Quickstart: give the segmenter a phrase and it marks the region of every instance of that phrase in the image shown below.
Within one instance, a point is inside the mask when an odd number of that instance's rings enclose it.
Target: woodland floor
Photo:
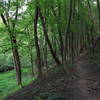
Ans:
[[[5,99],[6,100],[100,100],[100,58],[94,58],[94,61],[92,57],[92,60],[90,55],[86,56],[87,55],[83,55],[76,61],[75,62],[75,66],[73,72],[74,72],[73,77],[70,81],[68,81],[65,74],[63,70],[59,67],[48,74],[47,78],[44,78],[44,80],[41,84],[40,81],[36,81],[27,86]],[[36,97],[40,97],[42,99],[36,99]],[[99,56],[100,56],[100,55],[96,54],[94,54]]]

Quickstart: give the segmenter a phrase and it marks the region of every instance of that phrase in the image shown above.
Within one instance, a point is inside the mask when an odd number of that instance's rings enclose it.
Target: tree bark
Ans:
[[[55,16],[56,20],[57,26],[59,37],[60,44],[60,48],[62,59],[63,61],[63,41],[61,32],[62,32],[60,28],[60,21],[61,17],[60,19],[61,12],[60,9],[60,5],[59,3],[59,8],[58,17],[53,7],[52,8],[53,15]]]
[[[50,49],[52,55],[55,61],[58,65],[61,65],[61,63],[59,59],[57,57],[54,51],[51,43],[49,39],[48,34],[46,28],[46,24],[44,16],[43,16],[41,11],[39,7],[39,13],[42,24],[43,28],[44,35]]]
[[[37,30],[37,26],[39,14],[39,9],[37,5],[36,8],[35,12],[34,25],[34,31],[35,43],[37,56],[36,58],[37,62],[38,72],[38,77],[41,78],[42,76],[42,72],[41,63],[40,50],[38,40]]]
[[[22,77],[21,79],[22,76],[21,71],[21,67],[19,55],[17,43],[16,38],[16,36],[11,33],[13,32],[9,32],[10,36],[11,43],[12,45],[12,49],[14,61],[15,64],[16,76],[18,84],[19,86],[20,84],[22,88]]]
[[[99,31],[100,29],[100,1],[98,0],[97,1],[98,10],[99,20]]]
[[[10,25],[7,24],[8,19],[7,21],[2,13],[1,15],[1,19],[2,17],[3,22],[8,30],[9,34],[10,34],[10,38],[11,42],[12,50],[14,60],[16,73],[16,75],[17,81],[19,86],[20,84],[22,88],[23,87],[22,84],[22,79],[21,70],[21,66],[20,61],[19,54],[17,46],[16,36],[12,31],[10,28]],[[14,24],[13,31],[14,31],[15,26]],[[8,21],[8,23],[9,23],[9,22]]]
[[[70,0],[70,10],[69,14],[68,23],[65,31],[64,38],[64,45],[63,58],[63,65],[66,70],[67,76],[69,76],[69,72],[67,66],[66,58],[67,52],[66,53],[67,49],[67,40],[70,28],[71,21],[72,17],[72,0]]]

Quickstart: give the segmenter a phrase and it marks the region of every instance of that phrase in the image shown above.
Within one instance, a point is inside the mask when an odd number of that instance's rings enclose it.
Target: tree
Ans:
[[[44,35],[50,49],[52,55],[55,61],[58,65],[61,65],[61,63],[57,57],[52,47],[52,45],[48,37],[47,31],[46,28],[46,24],[44,16],[43,17],[40,7],[39,9],[39,13],[41,20],[43,28]]]
[[[21,86],[22,87],[21,71],[21,67],[19,55],[17,42],[16,37],[15,29],[16,23],[15,21],[11,22],[9,21],[11,20],[9,16],[9,11],[8,13],[9,8],[7,9],[3,7],[3,4],[2,6],[4,9],[6,13],[4,17],[4,15],[2,12],[1,16],[2,20],[6,27],[9,33],[10,38],[12,47],[13,56],[15,65],[16,75],[17,81],[19,86],[20,84]],[[17,22],[18,14],[18,0],[16,2],[16,8],[15,15],[13,20],[16,20]],[[8,5],[10,5],[10,0],[9,3]]]
[[[69,76],[68,68],[66,68],[67,67],[66,63],[67,59],[66,61],[66,54],[67,56],[66,52],[67,53],[66,49],[67,51],[67,46],[69,46],[65,43],[67,43],[67,39],[70,32],[70,28],[72,16],[72,0],[70,0],[70,10],[68,22],[65,32],[64,37],[64,45],[63,58],[63,66],[65,67],[67,74]]]
[[[35,10],[36,8],[35,12],[34,23],[34,34],[35,40],[36,52],[37,56],[36,57],[36,62],[38,69],[38,74],[39,76],[37,77],[42,77],[42,73],[41,62],[41,57],[39,45],[38,41],[37,28],[38,21],[39,13],[39,9],[37,5],[37,4],[36,2],[36,6]]]

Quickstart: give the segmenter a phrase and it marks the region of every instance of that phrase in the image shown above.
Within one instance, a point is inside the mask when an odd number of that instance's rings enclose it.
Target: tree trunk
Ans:
[[[16,73],[16,75],[17,81],[19,86],[20,84],[22,88],[22,81],[21,68],[20,60],[17,46],[16,36],[13,32],[12,34],[12,29],[11,31],[10,26],[11,25],[7,24],[7,22],[8,20],[8,22],[9,24],[9,21],[8,19],[7,21],[5,18],[3,14],[1,14],[1,19],[2,17],[3,22],[8,30],[9,34],[10,34],[10,38],[11,42],[12,50],[14,60]],[[14,31],[15,25],[14,23],[13,31]]]
[[[31,66],[32,70],[32,74],[34,78],[34,66],[33,59],[32,48],[33,47],[29,46],[30,58]]]
[[[72,0],[70,0],[70,9],[68,22],[64,36],[64,45],[63,58],[63,63],[64,67],[66,70],[67,76],[69,76],[69,72],[67,66],[66,58],[67,54],[66,55],[67,51],[67,40],[70,28],[71,21],[72,15]]]
[[[19,55],[18,48],[17,44],[16,37],[13,33],[12,35],[12,32],[9,32],[10,36],[11,43],[12,45],[12,49],[14,61],[15,64],[16,76],[18,84],[19,86],[20,84],[22,88],[22,80],[21,67]]]
[[[32,46],[30,40],[31,42],[31,40],[30,36],[31,38],[29,30],[27,28],[27,34],[28,42],[28,46],[30,58],[31,65],[33,78],[34,76],[34,68],[33,57],[32,50]]]
[[[100,29],[100,1],[98,0],[97,1],[98,10],[99,20],[99,31]]]
[[[45,21],[44,16],[43,16],[41,11],[39,7],[39,13],[41,20],[43,28],[44,35],[48,44],[49,47],[52,55],[55,61],[58,65],[61,65],[61,63],[59,59],[57,57],[54,51],[50,41],[48,35],[46,28],[46,24]]]
[[[53,7],[52,8],[53,15],[55,16],[57,25],[57,28],[59,36],[60,46],[60,50],[62,58],[63,61],[63,41],[61,32],[62,32],[60,27],[61,25],[60,26],[61,22],[60,24],[61,16],[61,11],[60,10],[61,8],[59,3],[59,8],[58,17]]]
[[[37,5],[36,7],[35,13],[34,24],[34,31],[35,43],[37,56],[36,58],[37,62],[38,72],[38,77],[41,78],[42,76],[42,72],[41,63],[40,50],[38,41],[37,28],[38,19],[39,15],[38,16],[39,12],[38,13],[39,10]]]

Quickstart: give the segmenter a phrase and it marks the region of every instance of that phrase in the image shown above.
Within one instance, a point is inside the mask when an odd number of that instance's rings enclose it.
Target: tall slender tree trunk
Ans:
[[[16,74],[17,79],[18,83],[19,86],[20,84],[22,88],[23,87],[22,84],[22,78],[21,67],[19,54],[18,50],[18,46],[16,38],[15,30],[16,24],[16,22],[12,22],[12,29],[10,32],[9,30],[11,42],[12,46],[12,50],[15,64]],[[18,4],[18,0],[16,0],[16,6],[15,19],[16,21],[18,18],[18,6],[19,8]],[[10,29],[10,28],[9,27],[9,29]]]
[[[60,48],[62,59],[63,60],[63,41],[61,32],[60,28],[60,24],[61,23],[57,22],[58,31],[59,35],[60,47]],[[62,62],[63,62],[64,61],[62,61]]]
[[[98,10],[99,20],[99,31],[100,29],[100,1],[98,0],[97,1]]]
[[[60,27],[61,25],[60,24],[61,24],[60,21],[61,21],[61,6],[59,2],[59,12],[58,12],[58,17],[53,7],[52,7],[52,12],[53,12],[53,14],[55,17],[56,18],[56,23],[57,23],[57,30],[58,30],[58,34],[59,34],[59,41],[60,41],[60,52],[61,52],[62,60],[63,60],[63,39],[62,39],[62,34],[61,34],[62,32]],[[63,61],[62,61],[63,62]]]
[[[69,14],[68,23],[65,31],[64,38],[64,45],[63,58],[63,63],[64,67],[66,70],[67,76],[69,76],[69,72],[67,66],[67,61],[66,63],[67,59],[66,61],[67,51],[67,39],[69,34],[71,21],[72,17],[72,0],[70,0],[70,10]]]
[[[1,18],[2,18],[3,22],[8,30],[9,33],[10,34],[11,46],[12,46],[12,53],[13,53],[14,63],[15,64],[15,70],[16,70],[16,78],[17,78],[18,85],[21,85],[22,88],[22,75],[21,75],[21,64],[20,64],[19,52],[18,52],[18,46],[17,46],[16,35],[14,33],[15,24],[13,24],[13,29],[12,30],[10,29],[10,23],[9,23],[9,19],[7,18],[8,20],[5,19],[5,16],[3,14],[1,14]],[[17,16],[17,15],[16,15]],[[8,22],[7,21],[8,21]],[[8,23],[8,24],[7,23]]]
[[[56,55],[54,51],[50,41],[48,35],[46,28],[46,24],[44,16],[43,16],[41,11],[39,7],[39,13],[42,24],[43,28],[44,35],[45,37],[49,47],[52,55],[55,61],[58,65],[61,65],[61,63],[57,56]]]
[[[42,72],[41,63],[40,50],[38,40],[37,30],[37,26],[39,14],[39,9],[37,5],[35,11],[34,24],[34,34],[35,40],[36,52],[37,56],[36,59],[38,70],[38,77],[41,78],[42,76]]]
[[[31,62],[32,74],[34,78],[34,68],[33,57],[32,52],[30,47],[30,55],[31,59],[30,57]]]
[[[22,80],[21,75],[22,77],[21,72],[21,67],[19,55],[17,43],[16,38],[17,37],[10,32],[10,36],[12,47],[13,56],[15,65],[16,75],[17,81],[19,86],[20,84],[22,88]]]
[[[28,42],[28,46],[30,58],[31,66],[32,70],[32,74],[34,77],[34,65],[33,60],[34,62],[33,57],[32,50],[32,46],[30,40],[31,40],[30,35],[29,29],[27,29],[27,34]]]
[[[29,43],[29,47],[30,59],[32,71],[32,75],[34,76],[34,66],[33,59],[32,48]]]
[[[46,73],[48,69],[48,61],[47,60],[48,54],[47,41],[45,41],[45,61]]]

